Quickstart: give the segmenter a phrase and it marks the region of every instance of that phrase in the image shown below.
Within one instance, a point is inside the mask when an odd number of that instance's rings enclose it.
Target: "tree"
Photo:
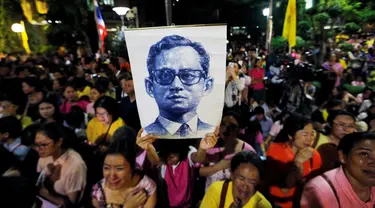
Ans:
[[[60,46],[63,45],[67,45],[72,46],[76,45],[77,41],[81,41],[84,42],[85,50],[86,55],[90,56],[93,54],[92,51],[90,37],[88,36],[90,29],[93,29],[93,27],[89,27],[95,25],[94,14],[90,9],[87,0],[49,0],[49,11],[47,15],[47,19],[51,21],[51,24],[47,31],[49,41],[54,45]],[[97,39],[97,32],[91,39]],[[96,31],[96,27],[94,29],[93,31]]]
[[[271,41],[271,48],[275,51],[280,52],[282,53],[286,51],[288,47],[288,43],[287,39],[283,38],[285,37],[279,36],[278,37],[274,37]]]

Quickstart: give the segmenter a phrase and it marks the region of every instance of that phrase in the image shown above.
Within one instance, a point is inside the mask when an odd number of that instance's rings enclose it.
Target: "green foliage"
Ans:
[[[374,10],[369,8],[366,8],[361,11],[360,10],[360,15],[363,22],[366,23],[371,24],[375,22],[375,12]]]
[[[288,43],[287,39],[283,38],[285,37],[279,36],[278,37],[274,37],[271,41],[271,46],[272,50],[279,51],[283,51],[288,47]]]
[[[318,13],[318,10],[316,6],[313,7],[309,9],[305,10],[305,14],[312,16]]]
[[[328,14],[324,12],[323,12],[321,13],[320,13],[316,15],[315,14],[314,20],[318,23],[319,23],[320,26],[323,26],[327,24],[330,18]]]
[[[327,11],[330,17],[333,18],[338,18],[341,14],[342,16],[343,9],[342,7],[338,5],[334,5],[334,6],[329,7]]]
[[[341,46],[339,46],[342,51],[346,52],[353,51],[354,50],[354,46],[352,44],[344,43],[346,42],[343,43],[339,45]]]
[[[360,30],[362,28],[359,25],[353,22],[351,22],[346,24],[345,23],[344,29],[345,27],[345,32],[349,34],[354,34]]]
[[[306,43],[306,41],[302,38],[298,36],[296,38],[296,44],[294,48],[298,50],[299,50],[305,47]]]

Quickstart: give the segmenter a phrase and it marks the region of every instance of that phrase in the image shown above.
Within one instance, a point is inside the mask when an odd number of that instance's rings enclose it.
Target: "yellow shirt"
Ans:
[[[340,58],[339,62],[341,65],[344,71],[345,70],[347,69],[347,64],[345,60],[341,59]]]
[[[124,121],[120,118],[118,118],[115,122],[114,121],[110,127],[109,132],[107,127],[101,122],[96,118],[92,118],[89,123],[86,131],[88,140],[92,143],[93,143],[102,136],[106,136],[104,135],[108,132],[107,138],[109,138],[110,139],[114,132],[119,128],[125,125]]]
[[[24,129],[33,123],[32,119],[30,117],[26,116],[24,116],[21,121],[22,127],[22,129]],[[21,116],[19,115],[16,116],[17,119],[21,119]]]
[[[90,90],[92,89],[88,86],[87,86],[81,91],[77,91],[79,99],[80,98],[83,96],[89,96],[90,94]]]
[[[220,204],[220,198],[222,189],[224,182],[225,181],[217,181],[219,182],[214,182],[207,190],[205,195],[200,206],[202,208],[218,208]],[[271,204],[267,201],[267,200],[260,192],[256,192],[251,198],[248,202],[243,208],[272,208]],[[229,182],[228,187],[227,193],[226,195],[224,208],[229,208],[234,201],[232,193],[232,182]]]
[[[328,138],[327,136],[321,133],[320,134],[318,140],[318,142],[315,148],[317,150],[320,146],[324,144],[329,143]]]

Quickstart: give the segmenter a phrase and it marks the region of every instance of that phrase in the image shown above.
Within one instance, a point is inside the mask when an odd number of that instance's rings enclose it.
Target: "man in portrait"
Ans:
[[[158,106],[159,111],[159,115],[154,122],[145,128],[145,131],[150,134],[165,136],[188,137],[192,138],[200,132],[206,131],[214,127],[200,120],[197,110],[202,97],[206,96],[212,91],[214,80],[209,74],[210,62],[210,58],[204,47],[199,43],[177,35],[172,35],[165,37],[150,48],[147,61],[147,65],[149,76],[145,80],[146,90],[149,95],[154,98]]]

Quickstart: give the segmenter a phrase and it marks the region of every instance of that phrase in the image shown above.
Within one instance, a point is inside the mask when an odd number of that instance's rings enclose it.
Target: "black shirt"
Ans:
[[[138,111],[136,103],[136,101],[131,102],[129,97],[125,97],[121,99],[120,106],[120,115],[121,117],[124,121],[127,126],[131,127],[136,131],[138,132],[141,128],[141,126]]]

